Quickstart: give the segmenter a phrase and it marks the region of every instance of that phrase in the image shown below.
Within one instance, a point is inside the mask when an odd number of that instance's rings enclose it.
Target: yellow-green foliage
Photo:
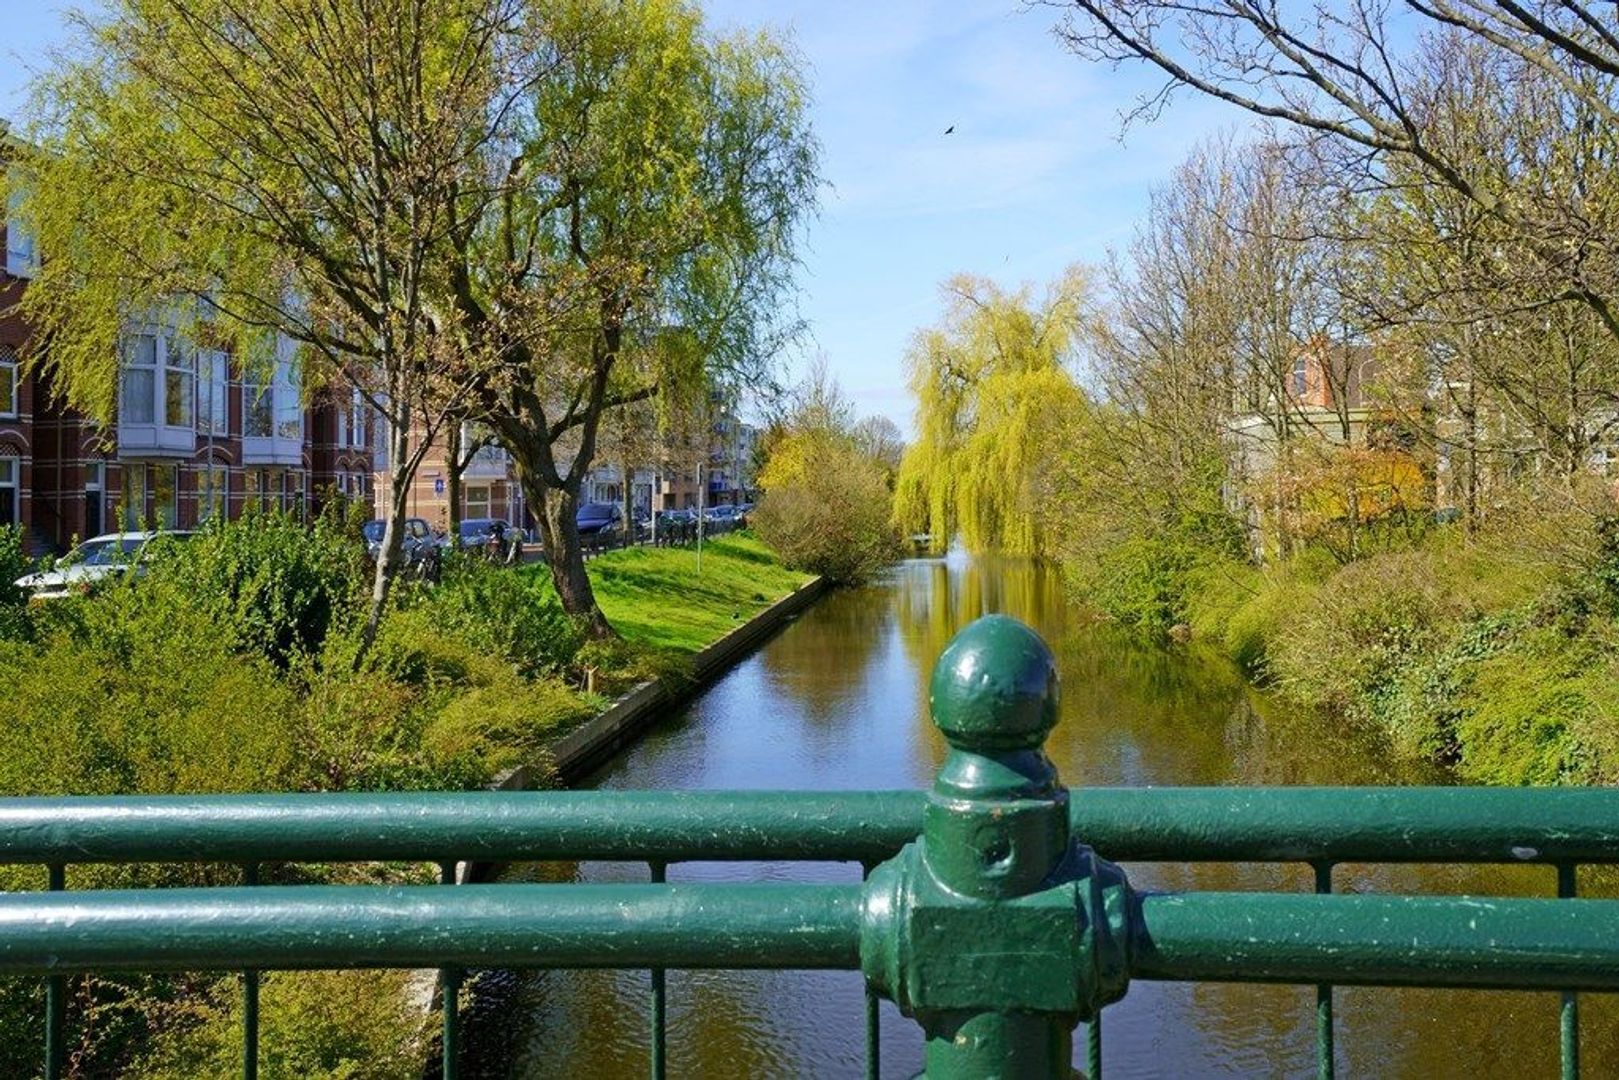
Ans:
[[[959,536],[969,550],[1039,555],[1049,554],[1044,495],[1038,483],[1055,451],[1063,422],[1085,407],[1085,397],[1064,366],[1080,321],[1083,282],[1077,270],[1070,270],[1037,301],[1028,287],[1009,293],[987,280],[966,276],[951,279],[944,287],[947,309],[941,326],[918,333],[908,354],[910,388],[916,403],[917,440],[905,451],[895,485],[895,520],[904,533],[927,533],[938,550]]]
[[[1209,563],[1192,576],[1189,605],[1195,636],[1221,645],[1247,668],[1299,703],[1373,726],[1389,736],[1393,750],[1447,764],[1468,781],[1505,784],[1612,783],[1619,779],[1619,631],[1614,620],[1619,598],[1612,589],[1613,553],[1590,537],[1591,521],[1568,518],[1556,523],[1559,545],[1532,543],[1522,527],[1511,524],[1469,541],[1456,529],[1432,531],[1414,548],[1371,556],[1340,567],[1325,551],[1311,548],[1265,571]]]
[[[892,509],[887,472],[881,463],[865,455],[847,432],[829,429],[792,430],[777,442],[758,482],[763,494],[753,518],[754,528],[789,567],[816,573],[841,584],[864,582],[891,560],[897,548],[891,523]]]
[[[409,1080],[419,1077],[428,1052],[423,1013],[412,1010],[407,985],[412,973],[399,971],[273,972],[263,974],[260,995],[260,1075],[271,1080]],[[239,1074],[241,1047],[240,993],[235,978],[220,979],[207,997],[196,1001],[131,1072],[149,1080],[190,1080],[197,1077],[226,1077]]]

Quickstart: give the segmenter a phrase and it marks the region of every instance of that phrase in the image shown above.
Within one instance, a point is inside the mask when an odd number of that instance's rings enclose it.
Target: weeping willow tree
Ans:
[[[903,456],[896,483],[895,518],[903,532],[928,534],[936,551],[958,538],[970,550],[1041,556],[1049,552],[1041,478],[1062,420],[1085,407],[1084,395],[1065,367],[1081,321],[1084,280],[1078,269],[1072,268],[1037,296],[1032,286],[1007,291],[986,279],[961,274],[943,286],[946,309],[940,324],[916,334],[907,357],[909,387],[916,403],[916,439]]]

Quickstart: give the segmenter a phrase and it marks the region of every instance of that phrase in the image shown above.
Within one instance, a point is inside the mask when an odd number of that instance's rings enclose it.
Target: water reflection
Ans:
[[[594,780],[608,788],[890,788],[926,785],[946,749],[925,717],[925,682],[934,659],[957,629],[984,613],[1005,612],[1030,622],[1053,643],[1064,679],[1063,715],[1047,749],[1078,798],[1086,786],[1165,784],[1364,784],[1435,782],[1422,768],[1392,764],[1375,737],[1282,710],[1212,657],[1142,648],[1064,605],[1057,576],[1029,563],[1003,561],[920,560],[902,565],[882,584],[832,595]],[[682,972],[669,974],[670,1073],[687,1077],[853,1077],[862,1069],[861,989],[854,973]],[[1337,992],[1340,1075],[1455,1077],[1556,1075],[1558,1001],[1555,995],[1345,989]],[[1137,984],[1107,1015],[1106,1054],[1109,1076],[1305,1076],[1314,1072],[1313,990],[1290,987]],[[524,980],[514,1076],[640,1077],[646,1075],[649,992],[647,974],[558,972]],[[1550,895],[1554,880],[1545,868],[1339,867],[1334,887],[1347,891]],[[1310,890],[1309,872],[1293,866],[1150,864],[1128,868],[1139,886],[1173,889]],[[853,881],[853,866],[688,864],[671,868],[671,880]],[[1581,1002],[1587,1075],[1619,1073],[1619,1018],[1609,998],[1588,996]],[[884,1006],[883,1076],[910,1077],[921,1067],[918,1029]],[[645,867],[590,863],[525,868],[543,880],[645,880]],[[1613,895],[1607,876],[1586,873],[1581,891]]]

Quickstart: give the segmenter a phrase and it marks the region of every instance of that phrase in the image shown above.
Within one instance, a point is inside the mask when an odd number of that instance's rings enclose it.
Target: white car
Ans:
[[[159,538],[185,539],[192,534],[185,531],[108,533],[85,541],[56,562],[51,569],[26,575],[14,583],[33,600],[43,600],[90,592],[96,584],[118,575],[133,566],[137,574],[149,553],[149,543]]]

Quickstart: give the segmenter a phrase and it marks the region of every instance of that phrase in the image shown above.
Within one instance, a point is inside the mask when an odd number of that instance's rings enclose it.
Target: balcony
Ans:
[[[119,459],[165,457],[188,457],[196,451],[196,433],[194,427],[163,424],[130,423],[121,420],[118,425],[118,455]]]

